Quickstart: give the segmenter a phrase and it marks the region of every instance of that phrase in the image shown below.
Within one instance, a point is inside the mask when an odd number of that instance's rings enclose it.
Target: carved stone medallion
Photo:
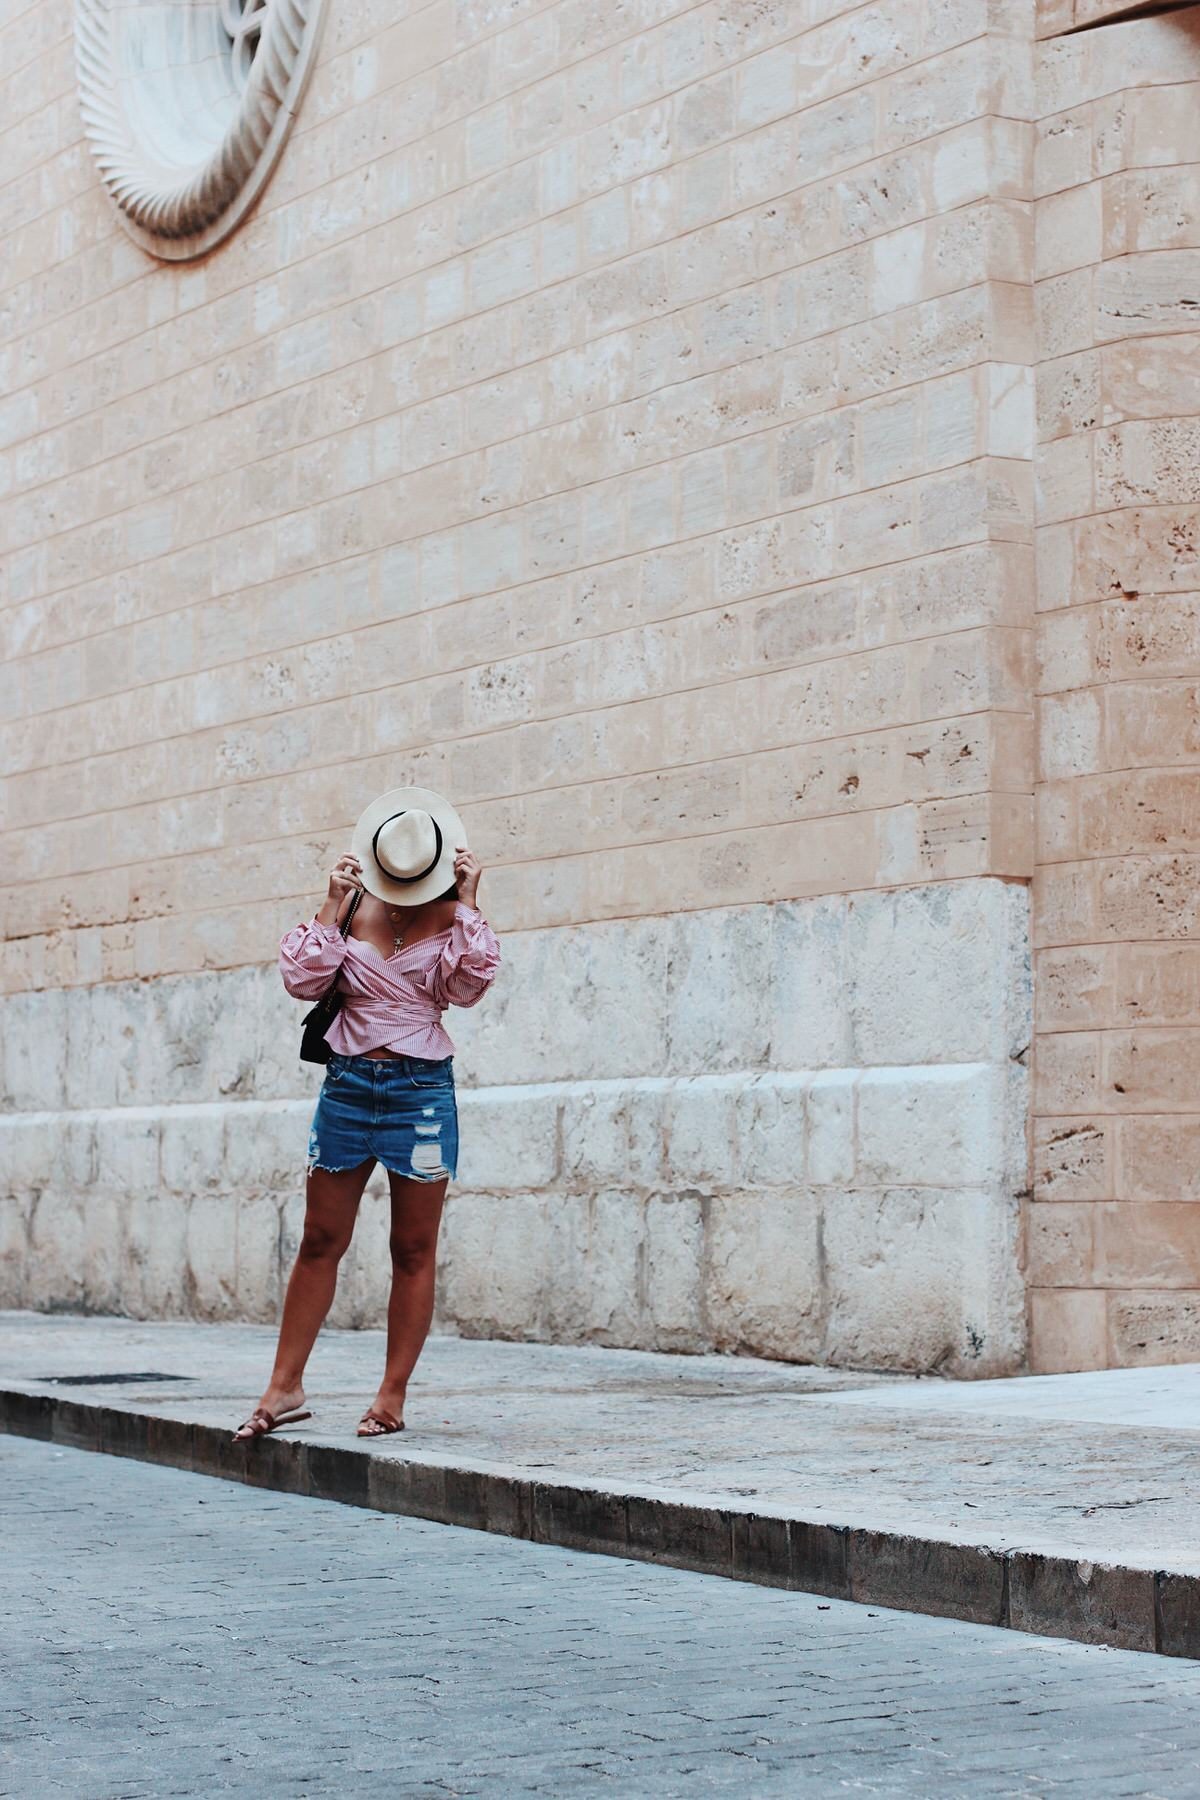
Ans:
[[[233,230],[258,198],[277,160],[313,64],[324,0],[76,0],[76,67],[85,130],[100,173],[130,234],[151,254],[174,261],[203,255]]]

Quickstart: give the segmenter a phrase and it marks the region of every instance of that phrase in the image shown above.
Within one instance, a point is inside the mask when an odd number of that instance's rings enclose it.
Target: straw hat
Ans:
[[[468,843],[460,817],[448,802],[433,791],[415,787],[401,787],[386,792],[367,805],[355,825],[351,847],[360,864],[364,888],[377,897],[394,904],[419,905],[445,892],[455,882],[454,867],[456,847]]]

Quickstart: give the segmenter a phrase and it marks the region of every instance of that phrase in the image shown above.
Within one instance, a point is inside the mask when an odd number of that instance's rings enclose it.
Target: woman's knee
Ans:
[[[390,1239],[391,1260],[395,1270],[401,1274],[414,1275],[426,1270],[434,1261],[436,1256],[436,1237],[431,1238],[426,1235],[416,1236],[393,1232]]]
[[[300,1258],[308,1262],[339,1261],[349,1246],[352,1234],[342,1226],[311,1218],[306,1219],[299,1251]]]

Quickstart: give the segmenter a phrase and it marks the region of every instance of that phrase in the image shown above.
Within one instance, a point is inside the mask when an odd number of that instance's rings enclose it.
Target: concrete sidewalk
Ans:
[[[404,1435],[366,1443],[352,1434],[383,1364],[380,1332],[325,1332],[309,1368],[314,1421],[246,1447],[228,1439],[260,1391],[275,1336],[270,1328],[0,1313],[0,1425],[6,1430],[431,1519],[890,1606],[1167,1654],[1200,1656],[1200,1368],[1192,1366],[963,1384],[866,1376],[755,1360],[431,1338],[412,1384]]]

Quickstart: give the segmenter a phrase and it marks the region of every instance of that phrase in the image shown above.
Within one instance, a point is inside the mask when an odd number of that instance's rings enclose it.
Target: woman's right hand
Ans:
[[[328,889],[327,904],[332,903],[336,913],[336,922],[340,923],[352,896],[362,888],[361,865],[354,853],[344,853],[330,871]]]

